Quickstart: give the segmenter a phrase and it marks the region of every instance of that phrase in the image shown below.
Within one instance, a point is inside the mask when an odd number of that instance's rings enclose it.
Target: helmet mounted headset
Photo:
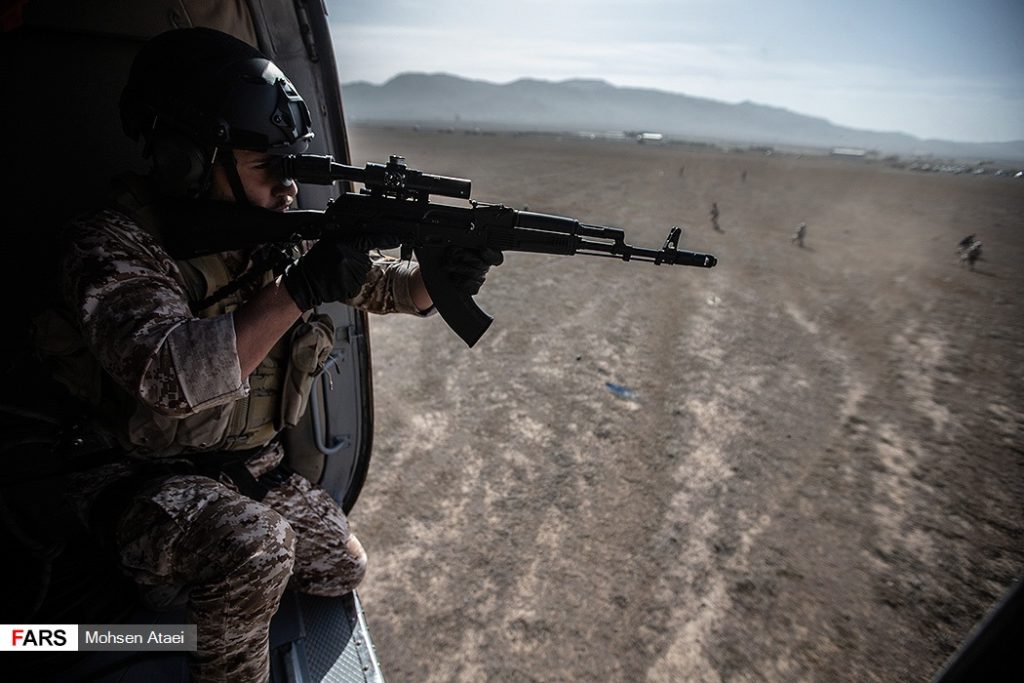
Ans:
[[[288,77],[259,50],[227,34],[207,28],[187,28],[164,32],[146,43],[135,58],[119,103],[124,132],[134,140],[144,139],[143,157],[152,158],[154,174],[163,194],[196,198],[208,191],[214,163],[222,165],[237,202],[249,203],[236,167],[233,149],[258,151],[273,155],[304,153],[313,134],[309,110]]]

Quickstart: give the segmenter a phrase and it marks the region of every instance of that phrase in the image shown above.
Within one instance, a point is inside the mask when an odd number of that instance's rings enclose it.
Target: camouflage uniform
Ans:
[[[189,586],[188,619],[199,628],[199,649],[192,661],[193,675],[203,681],[260,681],[269,678],[268,627],[286,585],[314,595],[335,596],[350,591],[365,574],[365,555],[337,502],[297,474],[277,470],[285,454],[274,432],[266,443],[237,443],[222,437],[230,422],[224,416],[255,398],[249,378],[241,378],[231,312],[197,317],[191,309],[184,264],[170,258],[153,235],[125,213],[107,209],[72,223],[67,233],[68,245],[63,263],[63,292],[87,354],[119,388],[120,401],[101,401],[106,416],[127,457],[77,477],[74,498],[87,524],[110,482],[130,482],[125,511],[114,524],[113,537],[123,568],[142,586]],[[379,257],[359,295],[347,303],[372,313],[417,313],[408,287],[414,266],[391,258]],[[260,502],[242,494],[233,480],[214,471],[191,470],[188,463],[200,463],[214,451],[243,447],[244,467],[253,477],[272,478],[272,486]],[[234,278],[252,267],[249,253],[236,252],[220,255]],[[163,476],[132,477],[151,470],[154,462]],[[238,294],[239,303],[263,283]]]

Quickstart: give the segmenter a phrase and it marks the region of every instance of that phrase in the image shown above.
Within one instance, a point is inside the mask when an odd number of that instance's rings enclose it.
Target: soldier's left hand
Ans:
[[[447,247],[444,255],[443,266],[446,275],[460,292],[471,296],[478,293],[485,280],[490,267],[503,264],[503,255],[500,251],[488,248],[480,249],[473,249],[456,246]]]

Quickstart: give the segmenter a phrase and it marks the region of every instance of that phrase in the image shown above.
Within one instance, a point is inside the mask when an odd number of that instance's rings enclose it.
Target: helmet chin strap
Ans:
[[[232,151],[230,148],[221,149],[216,161],[224,167],[228,181],[234,195],[236,202],[243,205],[250,205],[242,182],[237,170],[237,163]]]

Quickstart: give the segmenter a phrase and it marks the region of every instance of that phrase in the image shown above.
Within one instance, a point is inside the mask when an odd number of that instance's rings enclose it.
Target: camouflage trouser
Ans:
[[[190,588],[187,619],[198,626],[198,650],[189,662],[194,680],[235,682],[266,681],[269,677],[268,627],[286,586],[314,595],[337,596],[352,590],[365,574],[366,556],[357,539],[350,533],[345,515],[329,495],[295,473],[258,503],[224,484],[200,475],[171,476],[155,489],[133,498],[117,529],[117,543],[123,567],[138,583],[149,586],[184,585]]]

